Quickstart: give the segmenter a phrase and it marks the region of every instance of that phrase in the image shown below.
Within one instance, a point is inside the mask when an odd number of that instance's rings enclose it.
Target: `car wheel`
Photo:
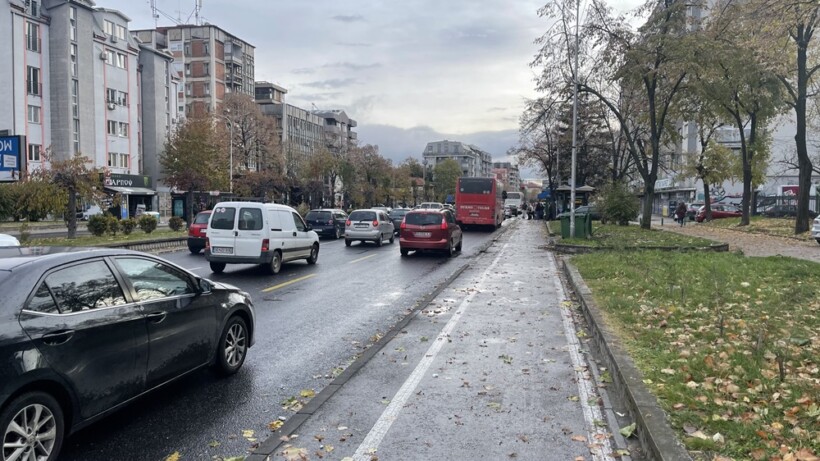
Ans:
[[[201,247],[195,247],[189,246],[189,250],[191,254],[199,254],[202,249]]]
[[[389,243],[392,244],[394,243],[395,239],[395,234],[393,233],[392,232],[389,239]]]
[[[268,267],[268,271],[272,274],[277,274],[280,272],[282,264],[282,254],[278,251],[274,251],[272,259]]]
[[[341,237],[341,233],[338,227],[336,227],[335,230],[335,239],[337,239],[337,240]]]
[[[220,274],[223,272],[226,266],[226,263],[216,262],[210,262],[210,268],[213,273]]]
[[[815,240],[818,242],[816,243],[820,244],[820,238],[819,238]]]
[[[375,243],[377,247],[382,247],[383,235],[380,233],[375,241]]]
[[[240,316],[234,316],[229,319],[223,331],[218,344],[216,367],[219,373],[225,375],[230,375],[236,373],[240,368],[244,362],[248,347],[248,330],[245,322]]]
[[[317,263],[319,251],[319,246],[318,244],[314,244],[311,249],[309,257],[307,259],[307,263],[312,265]]]
[[[457,245],[455,249],[456,249],[457,252],[461,252],[462,250],[462,248],[463,238],[462,238]]]
[[[345,241],[345,245],[348,247],[350,247],[352,243],[352,241],[351,240],[346,238]]]
[[[3,432],[2,459],[17,459],[24,460],[35,459],[45,461],[52,461],[57,459],[64,437],[64,427],[63,412],[57,400],[47,393],[37,391],[23,394],[12,401],[0,414],[0,428]]]
[[[448,256],[451,257],[453,256],[455,252],[454,250],[454,246],[451,240],[448,243],[448,246],[446,251]]]
[[[409,250],[401,247],[400,252],[402,256],[407,256],[409,254]]]

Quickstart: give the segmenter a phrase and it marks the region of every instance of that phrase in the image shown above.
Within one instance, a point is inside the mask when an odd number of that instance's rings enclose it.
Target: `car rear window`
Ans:
[[[309,221],[312,220],[317,220],[326,221],[331,219],[331,212],[327,211],[309,211],[306,216],[305,219]]]
[[[236,209],[232,207],[217,207],[212,214],[212,218],[210,222],[210,227],[214,229],[222,229],[229,230],[233,229],[236,211]]]
[[[209,221],[210,213],[200,213],[196,215],[194,222],[194,224],[205,224]]]
[[[407,213],[404,218],[406,224],[411,225],[417,225],[419,226],[440,224],[442,221],[442,214],[438,213]]]
[[[377,214],[373,211],[353,211],[348,218],[352,221],[373,221],[377,219]]]
[[[402,210],[392,210],[389,214],[390,217],[401,217],[407,214],[409,210],[405,209],[400,209]]]

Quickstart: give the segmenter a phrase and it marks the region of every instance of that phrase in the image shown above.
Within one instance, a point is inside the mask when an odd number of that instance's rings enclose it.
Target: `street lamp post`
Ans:
[[[233,195],[233,123],[227,116],[223,115],[217,116],[223,118],[229,126],[230,137],[229,144],[229,192]],[[229,109],[225,110],[230,113]]]

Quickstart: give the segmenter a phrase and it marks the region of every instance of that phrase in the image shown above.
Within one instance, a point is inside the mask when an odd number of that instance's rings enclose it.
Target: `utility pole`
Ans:
[[[573,101],[572,145],[571,172],[571,177],[570,230],[570,236],[572,239],[575,235],[575,209],[576,187],[576,170],[577,148],[578,91],[579,81],[579,34],[580,12],[580,0],[576,0],[576,19],[575,42],[575,63]]]

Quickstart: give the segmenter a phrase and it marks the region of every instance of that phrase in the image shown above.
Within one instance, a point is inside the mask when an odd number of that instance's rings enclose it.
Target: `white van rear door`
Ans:
[[[236,231],[235,246],[236,256],[243,257],[259,257],[261,254],[262,242],[265,237],[265,226],[263,209],[257,206],[250,206],[246,207],[239,207],[238,211]]]
[[[234,255],[235,239],[235,224],[237,212],[236,208],[232,206],[216,206],[213,211],[210,218],[207,231],[207,237],[211,248],[210,253],[216,255]]]

